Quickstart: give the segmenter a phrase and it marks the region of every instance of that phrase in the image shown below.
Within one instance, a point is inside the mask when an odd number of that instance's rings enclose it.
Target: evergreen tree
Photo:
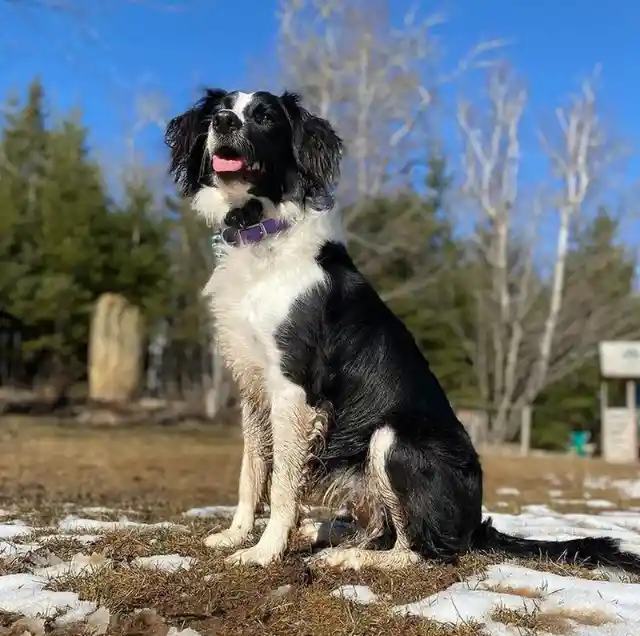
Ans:
[[[3,132],[0,148],[0,212],[2,236],[0,240],[0,300],[3,308],[27,325],[31,335],[23,349],[28,360],[51,362],[42,369],[55,374],[61,391],[75,378],[84,374],[90,315],[97,297],[106,290],[125,294],[152,318],[165,309],[169,268],[167,247],[168,227],[162,213],[157,210],[147,185],[138,181],[126,184],[124,203],[116,206],[108,197],[99,164],[91,158],[86,144],[87,132],[77,119],[68,117],[55,127],[46,127],[43,87],[36,80],[30,87],[24,107],[13,101]]]
[[[0,145],[0,306],[9,308],[11,290],[22,278],[29,269],[28,260],[36,257],[33,231],[38,229],[37,205],[45,168],[47,135],[45,129],[44,95],[41,83],[37,78],[29,87],[25,105],[21,109],[17,97],[10,98],[5,110],[6,114]]]
[[[130,301],[140,305],[148,322],[152,324],[166,313],[171,294],[171,267],[169,247],[171,224],[161,203],[155,200],[148,183],[138,177],[125,182],[123,202],[111,208],[110,213],[102,216],[95,235],[96,247],[100,263],[94,276],[93,286],[95,294],[116,291],[128,297]]]

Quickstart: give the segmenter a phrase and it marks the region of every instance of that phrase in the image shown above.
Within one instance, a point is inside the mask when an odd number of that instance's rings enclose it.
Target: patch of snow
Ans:
[[[625,497],[631,499],[640,499],[640,480],[624,479],[612,479],[607,476],[586,476],[583,482],[585,489],[594,490],[616,489]]]
[[[21,521],[17,521],[10,523],[0,524],[0,539],[10,539],[15,537],[28,535],[34,532],[34,528],[28,526]]]
[[[503,513],[490,513],[496,528],[502,532],[536,540],[561,540],[574,538],[607,536],[621,541],[623,549],[640,554],[640,514],[621,511],[597,514],[562,514],[545,506],[531,505],[522,507],[522,514],[514,515]]]
[[[516,496],[520,494],[520,491],[516,488],[507,487],[503,487],[496,489],[495,493],[499,496]]]
[[[184,516],[195,517],[207,517],[226,516],[224,517],[232,516],[235,512],[237,506],[221,505],[217,506],[213,505],[214,506],[208,506],[192,508],[183,513]]]
[[[97,608],[94,602],[80,601],[77,594],[73,592],[57,592],[44,589],[49,580],[46,576],[27,574],[11,574],[0,577],[0,610],[19,614],[29,617],[41,617],[46,618],[55,616],[62,612],[73,610],[79,614],[92,612]]]
[[[9,541],[0,541],[0,559],[11,558],[18,556],[25,555],[40,549],[41,545],[34,543],[25,543],[27,544],[16,543]]]
[[[86,555],[79,553],[72,557],[71,561],[62,562],[44,567],[35,569],[33,573],[38,576],[42,576],[50,579],[70,575],[75,575],[87,571],[89,573],[98,569],[109,565],[110,561],[100,554],[95,553],[91,555]]]
[[[585,502],[587,507],[594,508],[604,509],[615,508],[615,504],[607,500],[601,499],[590,499]]]
[[[89,606],[83,604],[89,602],[81,602],[81,605],[59,616],[54,622],[56,627],[60,627],[84,620],[87,626],[85,633],[97,636],[101,636],[106,633],[109,625],[110,617],[110,613],[108,609],[103,606],[98,607],[94,612]]]
[[[131,563],[140,567],[163,570],[169,572],[174,572],[181,569],[188,570],[196,561],[194,558],[181,556],[177,554],[163,554],[144,557],[137,557]]]
[[[494,611],[501,607],[558,616],[568,621],[572,628],[572,634],[580,636],[595,636],[599,634],[610,636],[627,636],[640,628],[640,585],[624,583],[595,581],[555,575],[518,566],[502,564],[490,567],[484,577],[474,577],[468,581],[455,584],[443,591],[421,600],[392,608],[395,614],[419,616],[439,622],[457,624],[470,621],[485,623],[487,633],[496,635],[504,632],[504,626],[490,618]],[[597,617],[597,625],[593,625],[593,617]],[[581,615],[586,619],[581,622]]]
[[[340,598],[361,604],[368,604],[376,602],[380,600],[380,597],[372,591],[370,587],[365,585],[357,585],[351,584],[341,586],[331,592],[332,596]]]
[[[124,517],[117,521],[104,521],[92,519],[80,518],[70,515],[59,521],[58,525],[58,529],[63,532],[80,532],[84,531],[99,532],[108,532],[126,529],[135,529],[143,531],[151,531],[166,528],[176,530],[188,530],[185,526],[168,522],[162,522],[151,524],[131,521]]]
[[[167,636],[201,636],[199,632],[193,629],[188,627],[183,629],[179,629],[173,626],[169,628]]]

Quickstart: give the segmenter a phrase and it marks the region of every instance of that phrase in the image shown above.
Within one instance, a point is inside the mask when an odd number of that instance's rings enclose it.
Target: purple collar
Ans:
[[[246,244],[258,243],[266,236],[276,234],[288,228],[289,224],[287,221],[274,219],[267,219],[262,222],[240,230],[227,227],[220,234],[222,241],[228,245],[234,246]]]

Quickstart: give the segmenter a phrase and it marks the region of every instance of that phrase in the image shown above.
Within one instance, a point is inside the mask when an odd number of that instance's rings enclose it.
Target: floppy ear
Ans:
[[[173,118],[166,127],[164,141],[170,149],[171,155],[170,172],[180,187],[183,194],[189,196],[195,194],[198,188],[202,171],[205,150],[210,117],[216,107],[227,93],[220,89],[207,89],[204,96],[191,108],[182,114]]]
[[[286,92],[280,97],[292,125],[293,133],[293,146],[294,156],[302,179],[306,197],[320,197],[329,195],[329,191],[339,176],[343,147],[343,142],[328,121],[312,114],[300,105],[300,98],[296,93]]]

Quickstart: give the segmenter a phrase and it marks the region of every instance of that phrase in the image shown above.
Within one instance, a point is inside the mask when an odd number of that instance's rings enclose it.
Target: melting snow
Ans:
[[[493,612],[501,607],[545,614],[569,622],[573,634],[584,636],[603,634],[610,636],[627,636],[640,630],[640,585],[634,584],[596,581],[560,576],[513,565],[502,564],[490,567],[485,578],[474,578],[468,581],[454,584],[446,590],[416,602],[394,607],[392,611],[397,614],[419,616],[440,622],[456,624],[471,621],[485,623],[488,634],[500,634],[504,632],[503,626],[492,619]]]
[[[602,570],[609,580],[595,581],[561,576],[509,564],[491,566],[485,575],[456,583],[432,596],[389,608],[394,614],[419,616],[444,623],[459,623],[471,620],[486,624],[486,633],[496,636],[511,634],[510,629],[492,618],[500,607],[533,611],[565,623],[575,636],[624,636],[640,632],[640,584],[629,584],[625,574],[614,570]],[[56,626],[85,619],[97,634],[104,634],[109,620],[109,612],[92,602],[80,601],[75,592],[54,592],[45,589],[50,579],[84,571],[89,577],[96,568],[111,566],[110,561],[100,554],[77,554],[70,561],[60,562],[53,555],[46,567],[35,568],[32,572],[0,576],[0,610],[20,614],[35,622],[54,616]],[[604,500],[592,499],[581,502],[603,511],[598,514],[562,514],[542,505],[524,506],[520,515],[483,512],[492,516],[496,527],[501,531],[529,538],[553,540],[592,536],[609,536],[621,540],[623,548],[640,554],[640,512],[632,510],[616,511],[604,510],[614,504]],[[37,543],[19,543],[37,530],[20,522],[0,524],[0,559],[21,556],[57,539],[74,539],[89,544],[97,540],[101,532],[133,529],[145,531],[186,528],[172,523],[144,524],[123,518],[119,521],[100,521],[69,516],[58,522],[56,534],[38,537]],[[192,567],[197,560],[175,554],[161,554],[134,559],[133,564],[145,568],[156,568],[171,572]],[[364,585],[342,585],[331,593],[347,602],[372,603],[389,600]],[[230,516],[236,508],[229,506],[210,506],[188,510],[186,516]],[[197,632],[172,628],[167,636],[199,636]],[[64,533],[78,531],[99,533],[78,535]]]
[[[175,554],[163,555],[158,555],[143,557],[137,557],[131,563],[140,567],[163,570],[169,572],[174,572],[181,569],[188,570],[191,566],[195,564],[196,560],[190,557],[186,557]]]
[[[633,499],[640,499],[640,480],[622,479],[616,480],[606,476],[586,476],[583,482],[584,488],[587,490],[617,489],[624,498]]]
[[[26,525],[22,522],[17,522],[0,524],[0,539],[11,539],[16,537],[28,535],[34,532],[34,528]]]
[[[22,573],[0,576],[0,610],[17,613],[30,617],[42,617],[46,618],[54,616],[65,610],[71,610],[83,616],[96,610],[96,603],[80,600],[75,592],[56,592],[44,589],[49,579],[45,576]]]
[[[454,584],[445,590],[415,602],[391,607],[390,612],[403,616],[415,616],[446,624],[483,623],[487,634],[498,636],[506,633],[504,624],[493,619],[494,611],[504,608],[538,614],[559,621],[566,621],[572,634],[580,636],[628,636],[640,630],[640,584],[595,581],[556,575],[514,565],[502,564],[492,566],[485,575]],[[366,585],[345,585],[333,591],[332,595],[363,604],[374,603],[381,599]]]
[[[231,516],[235,512],[236,506],[221,505],[217,506],[208,506],[192,508],[183,513],[186,516],[197,517]]]
[[[163,522],[152,524],[131,521],[124,517],[117,521],[103,521],[91,519],[80,518],[70,515],[58,522],[58,529],[63,532],[80,532],[84,531],[101,532],[108,532],[127,529],[134,529],[144,531],[151,531],[161,529],[186,530],[185,526],[176,524],[169,522]]]
[[[585,502],[587,507],[594,508],[607,509],[616,508],[615,504],[607,500],[599,499],[590,499]]]

